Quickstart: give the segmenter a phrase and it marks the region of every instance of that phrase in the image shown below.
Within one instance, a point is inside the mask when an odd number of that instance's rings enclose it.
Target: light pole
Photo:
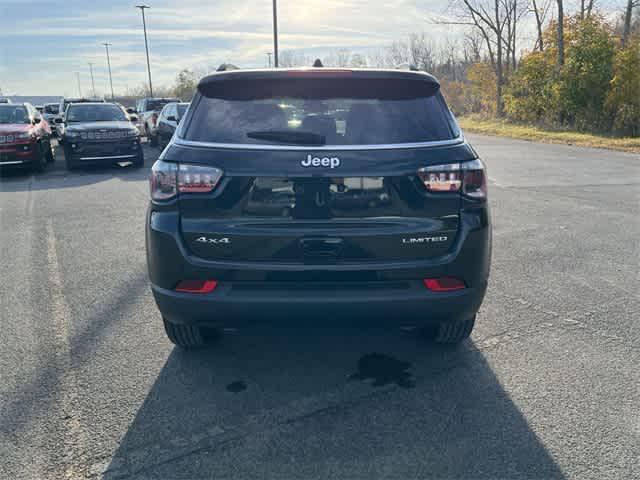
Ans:
[[[75,72],[76,74],[77,83],[79,95],[80,98],[82,98],[81,86],[80,81],[80,76],[79,72]]]
[[[268,57],[268,67],[271,68],[271,60],[272,52],[265,52],[265,53]]]
[[[277,19],[277,0],[272,0],[273,8],[273,30],[274,52],[274,64],[277,69],[279,65],[278,58],[278,42]]]
[[[151,8],[146,5],[138,5],[135,7],[140,9],[142,13],[143,27],[144,32],[145,44],[147,62],[148,72],[149,84],[149,88],[150,96],[153,97],[152,83],[151,76],[148,45],[146,28],[145,9]]]
[[[96,97],[96,93],[94,80],[93,71],[93,64],[92,62],[88,62],[88,64],[90,68],[90,73],[92,85],[93,97]]]
[[[114,96],[112,78],[110,63],[109,52],[109,48],[112,44],[106,42],[102,44],[105,46],[106,52],[107,63],[109,76],[111,93],[111,98],[113,102],[114,100]]]

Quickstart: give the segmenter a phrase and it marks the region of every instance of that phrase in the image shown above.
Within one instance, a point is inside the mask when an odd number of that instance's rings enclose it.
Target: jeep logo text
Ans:
[[[340,159],[337,157],[312,157],[312,155],[308,155],[306,159],[304,159],[300,162],[303,167],[328,167],[332,169],[336,168],[340,166]]]

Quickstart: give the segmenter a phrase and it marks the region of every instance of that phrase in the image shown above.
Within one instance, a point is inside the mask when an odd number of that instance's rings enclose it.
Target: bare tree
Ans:
[[[324,59],[323,64],[326,66],[341,67],[345,67],[349,66],[351,56],[351,52],[346,49],[338,49],[330,52]]]
[[[624,16],[624,24],[622,38],[622,45],[624,48],[627,44],[631,31],[632,19],[633,9],[640,6],[640,0],[628,0]]]
[[[453,0],[453,6],[458,9],[454,12],[459,19],[456,21],[441,21],[437,23],[470,25],[474,29],[479,32],[483,39],[496,80],[496,115],[503,116],[502,92],[506,77],[505,65],[514,65],[516,57],[517,23],[526,10],[519,8],[518,0]]]
[[[310,66],[311,62],[310,58],[306,55],[300,52],[293,50],[286,50],[279,52],[279,66],[285,68],[289,68],[299,66]]]
[[[563,67],[565,58],[564,51],[564,19],[563,0],[557,0],[557,31],[558,65]]]
[[[547,15],[550,9],[551,4],[551,0],[532,0],[531,10],[534,14],[536,23],[537,34],[536,47],[540,52],[544,52],[543,26]]]

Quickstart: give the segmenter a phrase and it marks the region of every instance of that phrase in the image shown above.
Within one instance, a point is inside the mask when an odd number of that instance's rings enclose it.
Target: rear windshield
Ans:
[[[23,124],[30,123],[30,121],[27,110],[24,106],[20,105],[2,104],[0,107],[0,124]]]
[[[237,85],[202,87],[195,100],[196,107],[183,135],[186,140],[222,143],[283,145],[361,145],[390,144],[448,140],[458,136],[457,128],[437,87],[426,81],[346,79],[293,79],[289,80],[248,81]]]
[[[121,121],[127,121],[127,117],[121,108],[113,104],[104,103],[99,105],[89,104],[71,104],[67,110],[66,121],[70,123],[79,122]]]
[[[168,99],[166,100],[147,100],[146,110],[149,111],[161,111],[166,104],[176,102],[176,100]]]
[[[44,112],[48,114],[58,114],[59,110],[59,105],[57,104],[49,104],[44,106]]]

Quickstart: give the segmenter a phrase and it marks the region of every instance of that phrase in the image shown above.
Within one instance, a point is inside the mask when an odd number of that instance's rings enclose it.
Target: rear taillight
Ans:
[[[157,160],[151,169],[150,182],[150,192],[152,200],[167,200],[173,198],[179,193],[207,193],[213,191],[222,177],[222,170],[217,168],[198,165],[183,164],[179,164]]]
[[[420,169],[418,173],[419,177],[422,181],[427,191],[432,192],[460,192],[469,197],[476,199],[485,199],[487,194],[485,166],[479,158],[469,162],[429,166]]]
[[[197,165],[180,164],[178,168],[178,191],[182,193],[204,193],[211,192],[217,185],[222,176],[222,170],[214,167],[201,166]]]

